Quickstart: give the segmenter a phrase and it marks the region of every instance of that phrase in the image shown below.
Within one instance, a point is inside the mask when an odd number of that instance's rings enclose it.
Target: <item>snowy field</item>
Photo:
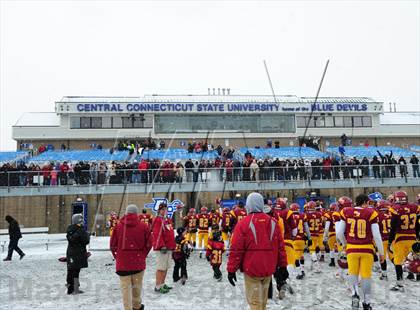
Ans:
[[[55,235],[25,235],[19,245],[27,255],[21,262],[15,252],[13,262],[0,262],[0,310],[57,309],[61,310],[88,309],[122,309],[118,277],[115,273],[115,267],[112,263],[111,254],[107,250],[108,238],[92,238],[91,250],[92,254],[89,260],[89,268],[81,271],[81,288],[86,293],[76,296],[67,296],[65,286],[66,264],[58,261],[59,257],[64,256],[67,244],[63,234]],[[174,289],[166,295],[157,294],[153,291],[154,283],[154,256],[152,251],[147,261],[143,293],[143,301],[146,309],[247,309],[243,292],[242,275],[238,274],[238,284],[235,288],[230,286],[226,278],[226,257],[223,263],[223,282],[213,281],[211,268],[205,259],[199,259],[198,253],[194,253],[188,262],[189,279],[185,286],[174,284]],[[344,282],[336,276],[338,269],[329,267],[327,263],[322,263],[322,274],[312,274],[308,269],[306,279],[302,281],[293,280],[292,285],[296,291],[294,295],[288,295],[284,301],[270,301],[267,309],[350,309],[350,294]],[[374,309],[420,309],[420,283],[406,282],[406,293],[390,292],[389,288],[395,281],[394,271],[392,267],[389,282],[380,281],[378,274],[374,274],[372,305]],[[166,282],[172,286],[172,269]],[[0,246],[6,240],[3,235],[0,240]],[[2,253],[3,259],[7,253]]]

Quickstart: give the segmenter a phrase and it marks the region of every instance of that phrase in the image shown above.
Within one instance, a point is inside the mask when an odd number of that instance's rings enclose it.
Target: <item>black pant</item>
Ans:
[[[214,272],[214,278],[218,279],[222,277],[222,272],[220,270],[220,265],[212,265],[212,268]]]
[[[21,257],[24,254],[20,248],[18,247],[18,243],[19,239],[10,239],[8,249],[8,253],[7,258],[11,259],[14,249]]]
[[[183,277],[188,278],[187,271],[187,262],[185,258],[183,259],[174,261],[175,263],[173,273],[173,279],[175,283]],[[181,271],[181,276],[179,273],[180,269]]]
[[[80,269],[68,269],[67,272],[67,276],[66,283],[67,281],[68,294],[69,294],[73,293],[74,289],[74,284],[75,286],[74,280],[75,278],[79,278]]]

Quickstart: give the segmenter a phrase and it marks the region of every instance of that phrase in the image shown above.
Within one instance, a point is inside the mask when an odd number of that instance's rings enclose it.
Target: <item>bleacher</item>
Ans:
[[[129,159],[129,155],[128,151],[116,151],[111,154],[109,150],[101,149],[103,150],[82,150],[60,151],[47,151],[42,153],[37,156],[32,157],[29,161],[30,163],[59,162],[65,162],[63,161],[72,162],[87,161],[91,162],[96,161],[96,162],[103,161],[125,161]]]
[[[28,156],[28,152],[24,151],[9,151],[5,152],[0,152],[0,163],[12,162],[16,162],[22,160],[23,160]]]
[[[164,160],[177,161],[177,160],[181,161],[185,161],[191,159],[194,161],[203,159],[206,160],[214,160],[218,155],[216,151],[212,151],[201,153],[188,153],[186,149],[176,148],[170,148],[172,149],[158,150],[147,150],[142,153],[142,155],[137,157],[137,160],[145,159],[150,160],[154,160],[156,159],[161,161]]]
[[[290,147],[268,148],[248,148],[244,147],[239,149],[242,156],[248,151],[257,159],[263,159],[267,157],[273,158],[286,159],[300,159],[298,158],[312,159],[323,158],[329,156],[325,153],[321,152],[309,147]]]
[[[411,148],[409,149],[417,153],[420,153],[420,146],[414,145],[412,145],[408,148]]]
[[[363,146],[346,146],[344,155],[347,157],[355,157],[358,159],[362,159],[364,156],[370,159],[376,156],[379,158],[378,151],[383,155],[388,154],[392,151],[394,157],[397,159],[401,156],[407,159],[413,154],[413,151],[397,147],[391,146],[367,146],[369,147]],[[339,147],[328,147],[326,151],[333,155],[339,156]]]

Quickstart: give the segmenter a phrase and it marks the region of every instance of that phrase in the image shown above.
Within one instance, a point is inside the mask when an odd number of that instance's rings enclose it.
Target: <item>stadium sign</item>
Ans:
[[[321,113],[342,112],[375,112],[380,113],[381,109],[376,104],[358,103],[283,103],[196,103],[133,103],[66,103],[67,106],[62,113],[133,113],[220,113],[296,113],[308,113],[312,111]]]
[[[144,206],[146,209],[150,209],[156,214],[158,213],[159,207],[164,202],[167,206],[167,216],[171,219],[173,215],[178,209],[182,209],[184,205],[182,201],[176,199],[171,202],[169,202],[169,200],[165,198],[152,198],[154,202],[145,204]]]

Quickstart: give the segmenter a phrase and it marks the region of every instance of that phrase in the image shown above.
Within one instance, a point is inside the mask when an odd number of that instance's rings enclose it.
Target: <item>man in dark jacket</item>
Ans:
[[[72,218],[72,224],[68,226],[67,231],[66,237],[68,241],[67,254],[66,252],[67,264],[67,294],[78,294],[83,292],[79,290],[79,275],[81,268],[88,268],[88,258],[86,249],[86,245],[89,244],[90,238],[89,234],[83,229],[83,214],[74,214]]]
[[[17,221],[12,217],[10,215],[6,215],[5,219],[9,224],[9,237],[10,239],[8,249],[8,254],[6,258],[2,261],[11,261],[12,257],[13,251],[15,251],[20,255],[20,259],[22,259],[25,255],[22,251],[18,246],[18,242],[21,237],[22,239],[22,237],[19,225]]]
[[[141,293],[143,282],[144,272],[146,268],[146,258],[150,251],[152,246],[152,239],[149,225],[144,223],[139,220],[137,205],[131,204],[127,206],[125,215],[116,226],[111,237],[110,243],[110,247],[112,254],[116,260],[116,272],[120,278],[120,284],[122,292],[124,308],[126,310],[132,310],[145,309],[141,302]]]
[[[410,162],[412,165],[413,173],[413,177],[420,177],[419,168],[419,159],[413,154],[410,160]]]

